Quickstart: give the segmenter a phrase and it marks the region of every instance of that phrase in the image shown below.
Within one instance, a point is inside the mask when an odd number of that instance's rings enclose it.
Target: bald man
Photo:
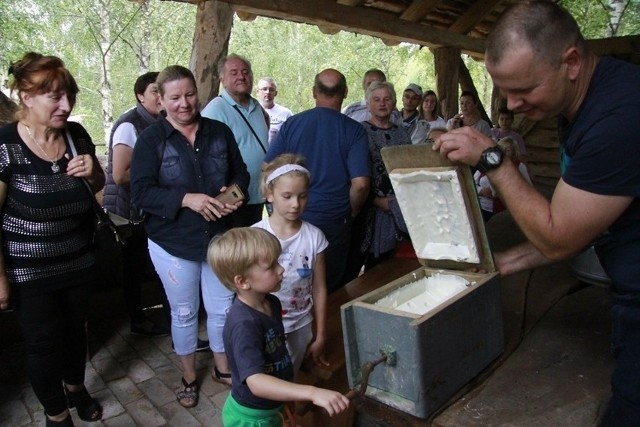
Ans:
[[[306,160],[306,165],[311,174],[311,184],[308,196],[309,202],[301,218],[321,229],[329,242],[325,255],[327,270],[327,285],[328,293],[334,291],[343,285],[342,278],[347,262],[352,218],[359,213],[368,195],[370,184],[370,173],[367,134],[361,124],[339,112],[347,92],[347,86],[345,76],[335,69],[326,69],[316,75],[312,91],[316,107],[293,116],[284,123],[278,135],[267,151],[265,161],[269,162],[279,155],[285,153],[295,153],[303,156]]]

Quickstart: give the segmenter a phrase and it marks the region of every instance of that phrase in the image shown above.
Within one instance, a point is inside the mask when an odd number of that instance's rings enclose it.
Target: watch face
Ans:
[[[499,165],[500,163],[501,157],[498,153],[491,151],[486,154],[486,160],[488,164],[493,165]]]

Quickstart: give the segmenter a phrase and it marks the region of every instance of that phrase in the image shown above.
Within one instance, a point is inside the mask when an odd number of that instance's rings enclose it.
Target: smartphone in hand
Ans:
[[[228,187],[223,193],[221,193],[214,198],[225,204],[234,204],[240,201],[245,201],[245,196],[241,189],[238,185],[234,183]]]

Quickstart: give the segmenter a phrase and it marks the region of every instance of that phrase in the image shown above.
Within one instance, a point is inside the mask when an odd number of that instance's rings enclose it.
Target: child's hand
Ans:
[[[329,362],[325,359],[324,354],[324,342],[316,339],[308,347],[306,352],[305,357],[311,357],[314,363],[319,366],[330,366]]]
[[[311,398],[312,403],[326,410],[330,417],[342,412],[348,408],[350,403],[349,399],[340,393],[332,390],[318,388],[314,388]]]

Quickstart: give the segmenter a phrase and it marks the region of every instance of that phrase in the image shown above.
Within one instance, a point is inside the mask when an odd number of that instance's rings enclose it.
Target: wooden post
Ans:
[[[458,81],[460,57],[461,51],[457,48],[442,47],[433,49],[437,92],[443,116],[445,119],[449,119],[458,112]]]
[[[201,1],[197,3],[196,26],[194,33],[193,45],[190,63],[190,68],[194,74],[198,88],[200,107],[203,108],[213,97],[217,96],[219,88],[219,77],[217,69],[217,63],[222,57],[227,55],[230,36],[233,23],[233,10],[229,4],[214,0],[210,1]]]
[[[459,62],[459,80],[461,91],[470,91],[476,94],[476,98],[478,99],[478,92],[472,79],[468,69],[465,64],[461,59]],[[485,110],[481,102],[478,102],[478,109],[480,113],[482,119],[488,122],[491,127],[493,122]]]

